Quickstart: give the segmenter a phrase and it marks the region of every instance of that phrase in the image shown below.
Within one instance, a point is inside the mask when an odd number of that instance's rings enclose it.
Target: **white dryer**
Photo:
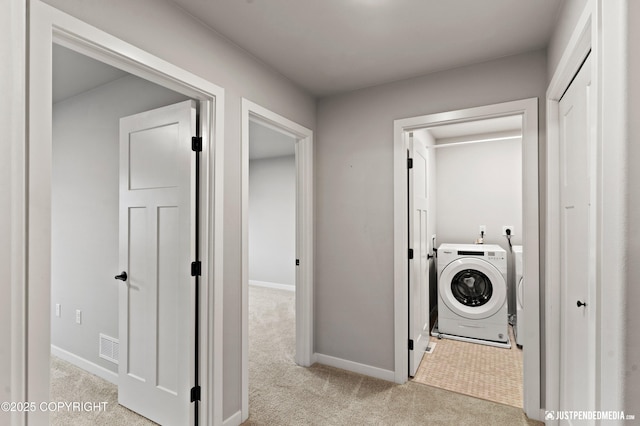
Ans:
[[[438,333],[497,342],[508,342],[507,266],[507,252],[498,245],[442,244],[437,251],[438,279]]]
[[[524,316],[523,312],[524,308],[523,299],[524,301],[524,287],[523,264],[523,246],[513,246],[515,268],[515,282],[516,304],[516,320],[513,327],[516,343],[517,345],[522,346],[523,342]]]

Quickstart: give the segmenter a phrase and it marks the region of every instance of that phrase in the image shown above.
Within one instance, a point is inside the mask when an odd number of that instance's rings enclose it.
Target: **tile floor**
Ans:
[[[426,353],[413,380],[417,382],[487,400],[521,408],[523,407],[523,359],[522,350],[516,346],[511,327],[510,326],[511,349],[500,348],[484,345],[434,337],[429,338],[437,344],[432,353]]]

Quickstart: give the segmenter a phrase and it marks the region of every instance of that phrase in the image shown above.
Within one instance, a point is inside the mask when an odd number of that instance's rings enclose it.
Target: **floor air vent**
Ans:
[[[99,356],[104,359],[117,364],[119,363],[119,343],[118,339],[99,333]]]

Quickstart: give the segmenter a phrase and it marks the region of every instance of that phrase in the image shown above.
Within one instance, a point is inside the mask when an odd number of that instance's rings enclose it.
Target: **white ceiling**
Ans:
[[[252,160],[295,155],[295,145],[296,139],[257,122],[249,121],[249,159]]]
[[[511,116],[487,119],[444,125],[430,128],[428,130],[437,142],[441,143],[469,137],[474,137],[479,135],[498,134],[505,136],[509,134],[521,134],[522,122],[522,115]]]
[[[52,97],[53,103],[58,102],[105,84],[127,75],[125,72],[56,44],[53,45],[52,68]]]
[[[183,9],[219,33],[315,95],[320,96],[371,86],[542,48],[548,44],[563,0],[210,0],[171,0]]]

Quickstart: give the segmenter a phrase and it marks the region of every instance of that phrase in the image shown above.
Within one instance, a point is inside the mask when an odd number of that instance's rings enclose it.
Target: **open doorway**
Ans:
[[[516,295],[521,273],[515,262],[522,263],[522,120],[521,114],[437,126],[410,131],[409,138],[413,161],[409,174],[409,240],[415,255],[410,259],[409,290],[410,338],[416,342],[410,352],[410,375],[417,382],[523,409],[523,373],[522,334],[518,332]],[[423,223],[416,223],[420,214],[428,217]],[[518,309],[520,323],[524,322],[522,310]],[[429,250],[427,256],[422,256],[423,246]],[[431,259],[424,267],[420,259]],[[415,318],[418,310],[424,319]],[[424,284],[429,288],[413,289]],[[419,207],[422,196],[424,207]]]
[[[250,323],[258,309],[264,314],[269,313],[279,317],[278,324],[288,328],[289,343],[279,340],[278,357],[286,363],[310,366],[313,362],[313,159],[312,131],[306,128],[243,98],[242,119],[242,262],[242,343],[242,422],[249,418],[250,356],[249,346],[251,330],[259,334],[251,337],[253,346],[268,330],[260,331]],[[253,360],[265,360],[263,353],[254,352]],[[283,351],[290,355],[282,357]]]
[[[111,423],[122,417],[143,421],[136,413],[166,423],[170,417],[144,407],[138,396],[157,392],[140,388],[140,380],[151,381],[153,375],[142,366],[155,365],[161,387],[187,402],[193,375],[190,359],[177,357],[177,348],[192,345],[191,278],[188,272],[180,274],[178,264],[190,264],[193,240],[191,236],[191,136],[195,129],[195,104],[185,96],[58,45],[53,44],[52,193],[51,299],[52,401],[86,400],[90,396],[109,395],[102,418]],[[146,247],[149,242],[140,233],[136,220],[156,224],[155,250],[145,250],[144,263],[158,272],[156,276],[135,258],[136,244]],[[52,413],[53,424],[71,424],[78,413],[61,411]],[[189,404],[172,404],[175,417],[182,411],[183,422],[188,418]],[[150,203],[130,198],[135,193],[158,205],[156,215]],[[66,362],[102,378],[105,382],[81,373]],[[152,116],[161,121],[144,125]],[[161,390],[164,405],[172,405]],[[182,122],[178,111],[186,111],[187,116]],[[154,161],[144,164],[146,156],[153,156]],[[183,134],[170,134],[180,126]],[[147,328],[155,323],[157,333]],[[119,275],[124,268],[129,277]]]
[[[221,129],[214,124],[221,121],[222,90],[218,87],[44,4],[36,3],[32,8],[33,28],[39,29],[31,34],[31,59],[29,111],[29,154],[27,160],[29,205],[34,206],[28,219],[30,234],[28,249],[28,269],[29,281],[27,297],[28,313],[27,369],[28,373],[27,395],[30,400],[50,400],[51,367],[50,360],[52,336],[57,319],[66,320],[84,331],[96,324],[95,318],[114,306],[107,303],[112,296],[104,296],[105,307],[90,303],[86,309],[67,293],[73,292],[84,293],[99,281],[107,262],[98,266],[96,271],[81,263],[75,264],[76,268],[58,276],[64,281],[80,277],[81,287],[71,291],[67,288],[60,289],[54,281],[56,262],[70,245],[76,256],[102,257],[99,262],[114,258],[109,247],[113,244],[98,236],[102,231],[101,226],[113,232],[113,221],[106,225],[100,220],[102,216],[113,216],[113,194],[104,198],[100,186],[109,187],[113,182],[108,177],[114,169],[113,153],[106,154],[99,150],[107,147],[98,140],[107,128],[92,121],[114,114],[116,127],[115,143],[123,135],[118,127],[118,120],[122,115],[122,110],[116,114],[111,111],[137,103],[131,97],[139,96],[141,91],[131,90],[132,86],[108,91],[100,90],[106,84],[130,83],[134,86],[145,80],[144,84],[151,85],[156,84],[167,89],[160,98],[173,91],[169,99],[164,99],[153,107],[184,99],[192,99],[182,103],[189,123],[189,136],[183,138],[183,132],[178,132],[188,145],[178,147],[179,155],[186,159],[187,171],[175,174],[185,178],[180,186],[189,199],[182,206],[186,206],[184,215],[187,232],[180,247],[188,246],[188,250],[178,249],[189,261],[184,267],[188,276],[194,283],[201,280],[209,285],[202,286],[199,302],[195,296],[197,284],[187,286],[187,300],[189,312],[185,318],[188,345],[185,349],[188,375],[180,385],[180,394],[186,397],[186,410],[181,411],[180,424],[190,424],[220,416],[221,394],[214,392],[213,371],[221,367],[220,345],[221,333],[214,333],[213,325],[221,322],[221,308],[214,309],[214,294],[220,292],[220,274],[212,269],[221,258],[221,252],[212,250],[221,244],[219,213],[221,209],[219,190],[212,190],[220,180],[222,159],[218,154],[221,141]],[[71,100],[67,106],[76,116],[59,128],[60,121],[54,123],[51,118],[64,116],[64,108],[54,112],[52,79],[54,55],[60,55],[60,46],[69,50],[69,54],[79,54],[112,66],[131,75],[111,76],[117,80],[106,81],[89,92],[99,92],[106,97],[128,92],[129,98],[104,102],[85,103],[85,108],[78,108]],[[118,147],[116,158],[129,153],[129,159],[125,162],[133,173],[142,172],[142,178],[165,176],[163,167],[156,167],[153,177],[147,174],[148,165],[167,164],[156,161],[148,161],[147,153],[156,149],[145,150],[150,138],[139,139],[135,130],[125,134],[125,140],[138,146],[123,150]],[[101,322],[96,326],[105,331],[107,347],[111,344],[111,351],[105,351],[115,359],[113,324]],[[101,336],[92,332],[90,350],[75,359],[99,355]],[[29,413],[29,422],[44,423],[50,422],[48,411]],[[60,132],[55,139],[73,142],[69,146],[59,145],[62,155],[56,158],[54,135],[59,129],[67,129],[70,133]],[[122,276],[122,258],[115,269],[108,271],[106,286],[113,286],[115,275]],[[102,358],[93,364],[108,378],[113,378],[113,372]],[[64,202],[64,197],[81,208],[74,212],[58,210]],[[53,187],[57,178],[65,182],[62,193],[55,193]],[[85,82],[94,78],[94,72],[77,76],[77,82]],[[142,185],[134,184],[135,177],[130,176],[129,189],[141,189]],[[72,301],[67,303],[52,300],[52,289],[56,297]],[[149,124],[144,130],[164,128],[163,124],[159,125]],[[70,330],[58,331],[56,339],[64,338]],[[85,185],[77,191],[67,191],[71,185]],[[198,261],[198,251],[203,261],[193,269],[192,261]],[[91,250],[81,253],[76,250],[87,244]],[[81,238],[75,226],[84,230],[86,239]],[[76,102],[86,90],[80,90],[73,98]],[[199,106],[200,118],[197,124],[195,106]],[[66,214],[75,215],[76,222],[67,220]],[[167,117],[168,127],[177,122]],[[219,294],[215,298],[215,305],[221,305]],[[198,216],[203,217],[202,226],[198,227]],[[126,279],[128,289],[136,284]],[[95,147],[88,139],[96,136]],[[89,176],[89,182],[75,182]],[[199,188],[197,176],[204,177]],[[171,219],[172,213],[166,212],[165,218]],[[95,198],[92,193],[94,189],[100,193]],[[143,361],[148,358],[144,354],[138,359]],[[196,135],[198,145],[190,139]],[[141,166],[135,172],[130,166]],[[80,353],[80,348],[67,347]],[[196,312],[205,312],[200,319]],[[121,158],[115,168],[124,163]],[[122,203],[117,199],[116,210]],[[64,221],[54,224],[61,216]],[[141,341],[136,337],[127,341]],[[157,356],[150,364],[157,364]],[[64,172],[81,172],[76,175]],[[161,327],[164,334],[168,327]],[[84,217],[91,209],[90,217]],[[165,160],[173,155],[164,155]],[[193,270],[196,277],[190,277]],[[165,365],[172,363],[165,359]],[[123,115],[137,112],[129,111]]]
[[[297,139],[263,123],[251,120],[249,124],[249,207],[248,242],[249,284],[248,288],[249,344],[249,404],[253,407],[254,396],[269,392],[272,385],[288,374],[290,366],[295,365],[296,267],[296,167],[295,147]]]
[[[412,136],[429,139],[426,143],[437,159],[440,151],[445,158],[466,146],[482,147],[480,140],[508,138],[512,138],[511,129],[504,128],[489,130],[493,134],[481,136],[487,131],[460,131],[466,127],[474,127],[481,120],[487,123],[492,119],[515,117],[520,124],[521,136],[521,231],[515,233],[515,223],[501,223],[492,225],[490,230],[488,224],[462,218],[449,229],[441,229],[437,232],[450,233],[447,237],[459,241],[443,241],[442,236],[436,234],[434,224],[427,235],[436,235],[437,243],[431,243],[430,248],[436,248],[442,243],[474,243],[481,238],[480,225],[486,225],[485,235],[500,246],[500,256],[493,250],[448,250],[455,253],[483,252],[483,257],[504,257],[504,273],[496,272],[497,281],[504,280],[504,304],[496,303],[494,307],[502,309],[501,322],[507,324],[509,307],[507,299],[515,293],[507,294],[508,285],[515,275],[507,272],[515,269],[506,252],[512,249],[503,233],[503,226],[512,227],[511,246],[515,245],[517,233],[521,236],[522,245],[526,247],[523,258],[524,274],[527,278],[527,284],[523,289],[524,305],[528,307],[523,316],[526,330],[521,331],[523,351],[523,409],[530,418],[538,418],[540,411],[540,318],[538,192],[538,142],[537,98],[397,120],[394,124],[394,162],[395,188],[394,203],[395,277],[394,281],[396,308],[395,320],[396,328],[396,362],[395,381],[403,384],[409,375],[409,357],[413,355],[410,342],[424,330],[431,334],[433,321],[421,328],[407,324],[412,304],[410,282],[411,271],[407,266],[411,260],[410,244],[408,236],[410,213],[407,201],[410,183],[407,172],[407,153],[412,147]],[[475,154],[468,153],[463,155],[458,166],[449,164],[444,172],[454,173],[461,167],[470,168],[477,164]],[[424,276],[438,278],[440,266],[434,260],[425,269]],[[429,307],[433,308],[438,302],[440,294],[431,287]],[[459,206],[455,209],[482,212],[484,202],[466,210]],[[475,176],[474,180],[481,184],[491,184],[480,176]],[[504,340],[505,331],[501,331],[495,340]],[[440,215],[451,215],[454,220],[457,213],[445,212]],[[446,134],[449,129],[460,134]],[[441,147],[437,148],[436,139],[441,141]],[[461,188],[449,188],[460,193]],[[422,312],[422,318],[430,318]],[[448,148],[444,147],[447,142],[451,143]],[[439,184],[436,193],[442,190]],[[504,175],[503,179],[513,179]],[[436,254],[428,252],[424,256]],[[500,150],[501,156],[506,151]],[[436,205],[435,212],[440,211]],[[501,143],[495,140],[490,143]]]

